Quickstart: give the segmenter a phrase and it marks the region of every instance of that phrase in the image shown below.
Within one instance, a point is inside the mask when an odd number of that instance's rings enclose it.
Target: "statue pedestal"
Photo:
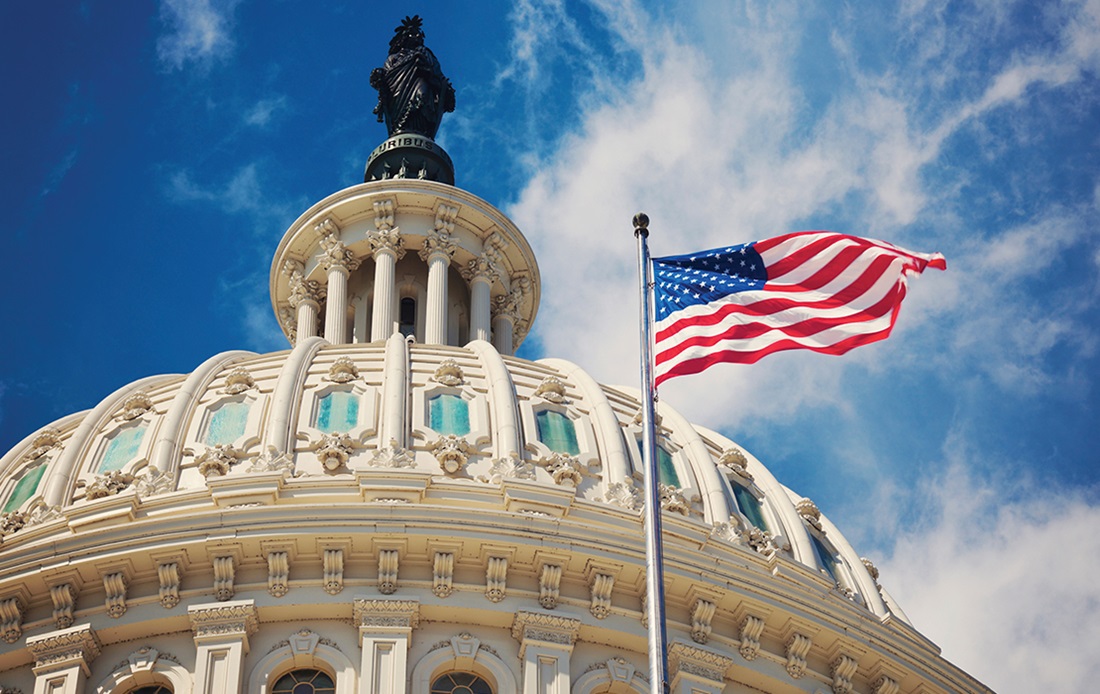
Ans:
[[[364,177],[364,182],[396,178],[432,180],[454,186],[454,167],[448,154],[429,137],[413,133],[393,135],[374,149],[367,161]]]

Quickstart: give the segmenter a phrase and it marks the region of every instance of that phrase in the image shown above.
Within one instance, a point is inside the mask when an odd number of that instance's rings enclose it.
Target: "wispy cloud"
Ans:
[[[265,187],[260,175],[261,167],[255,162],[239,169],[225,181],[208,184],[197,182],[191,173],[185,170],[177,171],[169,176],[165,188],[165,196],[172,202],[211,205],[221,212],[244,220],[244,225],[251,229],[255,241],[246,257],[238,257],[232,274],[222,278],[218,285],[221,301],[231,306],[234,313],[241,316],[241,327],[250,348],[262,352],[286,348],[286,342],[273,317],[267,293],[267,274],[272,240],[288,219],[293,219],[294,212],[305,207],[305,200],[270,193]]]
[[[74,148],[56,165],[53,167],[47,176],[39,195],[41,197],[45,197],[52,193],[58,187],[75,164],[78,158],[79,150]]]
[[[212,61],[224,58],[234,50],[233,23],[233,11],[240,0],[161,0],[161,19],[166,31],[158,38],[157,51],[160,62],[166,69],[179,70],[189,64],[208,65]]]
[[[287,106],[287,98],[283,95],[260,100],[244,114],[244,124],[263,128],[269,125],[274,117],[280,112],[285,110]]]

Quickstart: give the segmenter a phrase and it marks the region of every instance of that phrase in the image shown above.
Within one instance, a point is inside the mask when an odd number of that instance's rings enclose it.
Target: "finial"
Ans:
[[[633,224],[636,229],[647,229],[650,220],[648,216],[643,212],[638,212],[633,218]]]

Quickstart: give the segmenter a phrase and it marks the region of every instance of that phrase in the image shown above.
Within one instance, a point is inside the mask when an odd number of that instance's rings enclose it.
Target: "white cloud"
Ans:
[[[930,378],[951,395],[942,400],[963,427],[975,421],[965,407],[968,388],[988,398],[1085,393],[1094,377],[1081,372],[1082,358],[1095,352],[1099,334],[1092,322],[1098,294],[1096,276],[1066,270],[1076,257],[1100,261],[1100,234],[1094,222],[1100,201],[1059,207],[1036,196],[1025,216],[979,217],[969,189],[978,173],[965,156],[987,164],[1031,135],[1014,130],[983,141],[981,128],[1072,90],[1095,58],[1100,0],[1070,5],[1046,53],[998,52],[981,41],[1007,32],[1007,10],[998,3],[982,3],[962,23],[944,16],[955,8],[936,1],[911,2],[898,20],[916,58],[869,67],[859,59],[858,30],[831,42],[842,58],[837,87],[822,104],[811,105],[792,50],[812,30],[798,14],[797,3],[699,3],[694,24],[672,25],[628,3],[594,1],[625,60],[639,59],[642,73],[616,85],[615,67],[589,79],[580,121],[535,167],[536,172],[508,211],[536,248],[544,287],[536,328],[546,353],[576,361],[603,382],[637,384],[637,269],[630,219],[638,209],[650,214],[653,253],[666,254],[761,238],[810,225],[820,215],[843,221],[850,231],[885,238],[921,251],[948,250],[949,271],[929,273],[912,284],[895,340],[836,359],[791,353],[772,356],[751,368],[719,368],[663,386],[661,395],[692,420],[729,432],[760,425],[785,426],[807,411],[837,412],[837,425],[820,444],[827,460],[869,483],[863,523],[848,534],[883,540],[903,519],[887,512],[901,504],[922,524],[903,534],[885,567],[883,583],[952,660],[1001,691],[1085,691],[1100,672],[1081,644],[1099,643],[1096,588],[1100,509],[1092,500],[1045,491],[1041,482],[991,484],[966,477],[960,469],[1025,468],[1025,461],[956,459],[955,475],[930,490],[925,504],[911,500],[914,472],[874,457],[889,446],[847,445],[848,436],[864,435],[851,403],[862,394],[857,374],[889,368],[912,385]],[[1010,181],[1030,197],[1028,172],[1012,172]],[[520,46],[515,61],[524,66],[539,52]],[[591,63],[598,70],[610,60],[603,54]],[[996,183],[983,183],[990,195],[1002,193]],[[972,148],[963,156],[955,146],[962,139]],[[1078,604],[1086,619],[1072,622]]]
[[[1089,692],[1100,677],[1100,661],[1088,654],[1100,640],[1100,544],[1100,504],[1082,495],[1047,486],[1039,475],[994,482],[977,480],[964,472],[972,464],[957,457],[946,473],[927,484],[922,500],[935,520],[908,528],[899,537],[890,560],[879,563],[884,586],[893,594],[919,630],[939,645],[945,656],[998,692]]]
[[[206,65],[213,60],[224,58],[232,52],[235,44],[232,34],[233,22],[232,13],[239,0],[161,0],[161,18],[166,30],[159,38],[157,44],[158,59],[165,68],[178,70],[190,63]]]
[[[250,109],[245,113],[244,118],[245,124],[263,128],[267,126],[278,112],[285,110],[287,106],[287,100],[285,96],[281,95],[280,96],[260,100]]]

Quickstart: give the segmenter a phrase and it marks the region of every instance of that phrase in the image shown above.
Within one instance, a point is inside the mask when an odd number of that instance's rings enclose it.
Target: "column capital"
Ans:
[[[404,245],[404,239],[398,227],[386,227],[367,232],[366,237],[372,251],[373,256],[376,260],[381,254],[391,254],[397,260],[403,258],[406,252]]]
[[[322,237],[321,242],[322,251],[318,256],[319,263],[326,272],[331,272],[334,268],[350,273],[359,267],[360,263],[351,250],[334,235]]]
[[[495,316],[502,316],[511,319],[513,325],[520,320],[520,310],[530,293],[531,281],[527,276],[518,276],[512,279],[511,286],[507,293],[493,298],[493,312]]]
[[[27,637],[26,646],[35,659],[35,670],[37,674],[79,665],[86,677],[90,671],[90,665],[100,653],[101,647],[97,635],[88,623],[34,637]]]
[[[463,278],[471,284],[479,280],[483,280],[490,284],[499,277],[500,271],[494,254],[490,252],[486,252],[481,255],[469,261],[465,267],[460,271]]]
[[[685,675],[697,682],[701,681],[715,687],[714,692],[720,692],[724,684],[725,674],[735,663],[732,658],[717,652],[680,642],[673,642],[668,650],[671,679],[678,680]],[[677,687],[673,685],[672,689],[677,691]]]
[[[443,257],[449,262],[455,252],[455,245],[451,236],[446,230],[442,230],[437,228],[429,231],[422,247],[418,252],[419,257],[426,263],[430,262],[433,257]]]
[[[188,615],[193,633],[196,641],[213,638],[223,639],[228,638],[246,639],[258,630],[258,615],[253,599],[238,601],[193,605],[188,608]]]
[[[393,600],[356,597],[353,604],[353,621],[360,631],[394,630],[403,631],[410,631],[419,625],[419,602],[415,600]]]
[[[533,642],[554,647],[571,650],[577,638],[581,624],[579,619],[555,615],[530,612],[521,610],[515,613],[511,631],[513,637],[521,642],[521,654],[528,644]]]
[[[289,283],[290,289],[290,294],[288,298],[288,302],[292,308],[296,309],[304,302],[312,302],[314,305],[319,306],[320,301],[324,299],[326,294],[325,288],[318,282],[314,280],[306,280],[300,275],[296,276],[292,276]]]

